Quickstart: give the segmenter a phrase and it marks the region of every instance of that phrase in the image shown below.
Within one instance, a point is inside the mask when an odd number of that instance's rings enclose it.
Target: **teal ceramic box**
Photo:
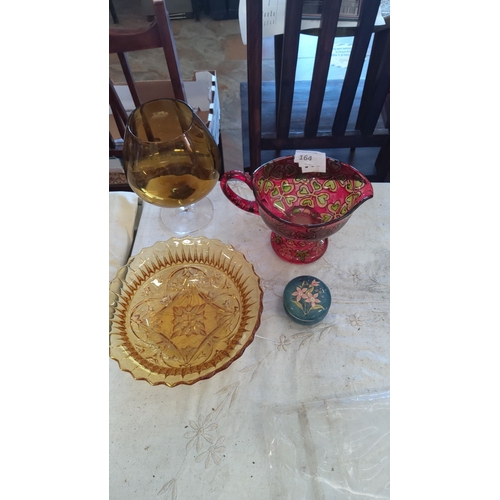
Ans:
[[[305,275],[297,277],[292,280],[286,285],[283,296],[283,302],[285,310],[289,317],[300,324],[309,325],[315,324],[323,320],[328,313],[331,303],[331,296],[329,288],[320,280],[312,276]]]

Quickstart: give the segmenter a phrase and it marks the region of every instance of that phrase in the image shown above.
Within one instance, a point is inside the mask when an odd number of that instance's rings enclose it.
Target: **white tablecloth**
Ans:
[[[179,499],[202,500],[330,498],[365,498],[363,494],[351,495],[344,486],[351,475],[356,484],[365,484],[367,499],[372,485],[385,483],[385,491],[376,498],[388,498],[388,449],[377,460],[377,479],[370,481],[344,462],[344,478],[339,464],[348,453],[359,464],[362,459],[353,454],[355,439],[343,450],[329,447],[342,432],[335,419],[341,413],[330,410],[338,399],[368,398],[367,408],[372,412],[378,396],[389,391],[389,184],[374,184],[374,197],[358,208],[344,228],[330,238],[326,254],[317,262],[305,265],[292,265],[278,258],[270,246],[270,231],[258,216],[244,212],[230,203],[217,186],[209,196],[215,207],[214,220],[199,233],[232,245],[252,263],[264,289],[264,306],[261,325],[252,344],[228,369],[192,386],[152,386],[120,370],[116,361],[110,359],[110,498],[114,500]],[[287,317],[282,305],[282,292],[289,280],[304,274],[316,276],[330,286],[332,304],[326,320],[312,327],[306,327],[293,322]],[[145,203],[132,253],[174,236],[160,221],[158,208]],[[373,425],[381,431],[389,423],[382,412],[382,419],[373,418]],[[368,437],[360,439],[366,446]]]
[[[138,207],[138,196],[132,192],[123,192],[115,191],[109,193],[109,280],[113,279],[116,275],[117,270],[126,263],[132,247],[133,241],[135,223]]]

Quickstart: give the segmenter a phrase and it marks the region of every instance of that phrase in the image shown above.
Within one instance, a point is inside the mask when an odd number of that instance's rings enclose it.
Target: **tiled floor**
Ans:
[[[215,70],[217,74],[221,107],[221,126],[226,170],[243,168],[240,83],[247,81],[246,49],[241,40],[238,19],[217,21],[202,13],[199,21],[192,19],[171,20],[182,73],[184,79],[191,79],[196,71],[207,70]],[[139,80],[151,80],[169,78],[161,48],[136,54],[130,54],[129,59],[132,69]],[[114,0],[114,4],[119,20],[119,25],[114,24],[110,14],[109,18],[110,26],[128,28],[136,28],[149,25],[139,0]],[[301,41],[297,79],[300,80],[300,68],[306,72],[313,64],[311,45],[315,44],[317,38],[303,35]],[[265,38],[264,43],[264,52],[263,79],[274,80],[273,55],[272,38]],[[117,56],[110,55],[110,77],[116,82],[124,82]],[[388,14],[389,0],[383,0],[381,10],[384,15]],[[342,71],[338,66],[336,71]]]

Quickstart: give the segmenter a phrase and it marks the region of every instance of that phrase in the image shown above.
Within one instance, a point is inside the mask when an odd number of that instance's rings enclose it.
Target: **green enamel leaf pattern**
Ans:
[[[322,193],[322,194],[317,195],[316,200],[319,207],[323,208],[327,206],[329,200],[329,196],[325,193]]]
[[[333,180],[329,179],[331,180],[327,180],[324,184],[324,187],[329,189],[329,190],[333,192],[337,191],[338,187],[337,183]]]
[[[340,206],[340,201],[336,201],[335,203],[329,205],[328,208],[329,211],[335,214],[337,214],[339,210]]]
[[[359,192],[355,192],[348,195],[345,200],[345,204],[349,207],[349,209],[354,205],[356,200],[361,196],[361,193]]]
[[[322,187],[320,183],[316,180],[314,180],[316,179],[312,180],[311,185],[314,191],[317,191],[322,189]]]
[[[282,200],[277,200],[274,202],[274,206],[278,208],[279,210],[284,211],[285,211],[285,207]]]

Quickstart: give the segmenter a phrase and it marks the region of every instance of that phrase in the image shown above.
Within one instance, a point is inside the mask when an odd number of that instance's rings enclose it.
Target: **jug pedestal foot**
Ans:
[[[271,234],[271,245],[276,254],[285,261],[295,264],[305,264],[313,262],[319,259],[326,252],[328,245],[328,240],[327,238],[315,241],[307,240],[293,240],[282,237],[273,232]]]

